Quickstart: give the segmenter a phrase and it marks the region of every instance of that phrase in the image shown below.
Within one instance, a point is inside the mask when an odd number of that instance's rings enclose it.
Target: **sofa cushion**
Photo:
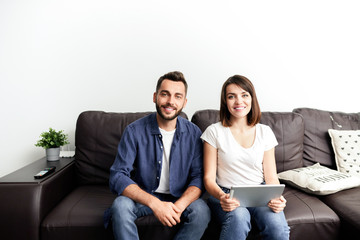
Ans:
[[[304,126],[304,122],[302,117],[298,114],[293,113],[289,112],[263,112],[261,119],[261,123],[268,125],[273,131],[276,137],[279,144],[275,148],[275,155],[276,161],[277,171],[280,172],[304,166],[303,165],[303,148]]]
[[[321,165],[318,163],[312,166],[294,169],[279,173],[278,175],[279,179],[286,183],[304,191],[312,194],[321,195],[325,195],[334,193],[342,190],[360,186],[360,178],[351,175],[346,173],[342,173],[338,171],[330,169]]]
[[[331,143],[330,137],[328,133],[328,129],[349,130],[355,130],[360,129],[360,113],[353,113],[333,112],[307,108],[298,108],[293,110],[293,112],[301,114],[303,116],[305,123],[304,150],[304,166],[310,166],[318,162],[322,165],[336,170],[335,158]]]
[[[219,114],[219,110],[208,109],[206,110],[202,110],[196,111],[193,115],[191,119],[191,121],[199,127],[202,132],[204,132],[208,126],[212,124],[220,121]]]
[[[332,240],[338,239],[340,228],[340,220],[336,213],[317,197],[303,192],[286,185],[286,187],[283,195],[287,201],[287,205],[284,210],[285,215],[290,229],[290,239],[323,239]]]
[[[97,185],[91,186],[80,186],[71,193],[57,206],[50,212],[41,224],[41,239],[56,240],[71,240],[86,239],[90,240],[101,239],[114,239],[111,225],[106,230],[103,221],[103,215],[105,210],[112,205],[112,203],[116,197],[107,186]],[[178,227],[171,228],[163,226],[153,215],[139,218],[135,222],[138,228],[140,239],[144,240],[159,239],[172,239],[177,231]]]
[[[91,184],[104,184],[108,185],[109,179],[109,170],[115,159],[118,144],[127,125],[138,119],[152,113],[150,112],[126,113],[114,113],[99,111],[87,111],[80,114],[77,121],[75,138],[76,148],[75,161],[77,172],[78,181],[80,185]],[[186,113],[181,113],[181,116],[187,119]]]
[[[63,200],[46,216],[41,225],[41,239],[57,240],[64,239],[70,240],[71,239],[113,239],[111,229],[105,229],[103,223],[103,216],[104,212],[112,203],[116,196],[110,191],[108,186],[93,185],[95,186],[86,186],[78,187]]]
[[[352,174],[356,176],[360,177],[360,130],[339,130],[329,129],[328,131],[331,138],[331,141],[335,155],[336,164],[338,171]]]
[[[321,200],[325,202],[330,208],[334,210],[336,214],[340,217],[342,228],[342,236],[338,239],[358,239],[360,232],[360,187],[357,187],[339,192],[334,194],[321,197]]]
[[[302,155],[303,149],[304,123],[302,117],[298,114],[287,112],[262,112],[261,123],[268,125],[273,131],[279,144],[275,149],[275,154],[277,170],[279,172],[295,168],[302,167],[303,165]],[[219,121],[219,110],[201,110],[194,113],[191,121],[194,123],[203,131],[210,125]]]

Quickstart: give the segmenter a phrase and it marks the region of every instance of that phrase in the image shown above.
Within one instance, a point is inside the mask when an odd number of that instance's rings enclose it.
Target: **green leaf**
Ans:
[[[68,135],[63,133],[64,132],[63,130],[57,131],[55,129],[51,128],[49,128],[49,131],[41,133],[40,138],[35,145],[35,146],[40,147],[42,147],[46,149],[49,148],[59,147],[64,145],[69,144],[68,137]]]

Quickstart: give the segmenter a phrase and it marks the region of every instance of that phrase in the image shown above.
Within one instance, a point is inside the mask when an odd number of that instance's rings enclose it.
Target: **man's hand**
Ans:
[[[190,186],[176,202],[176,203],[162,201],[156,197],[148,193],[141,189],[137,184],[131,184],[125,188],[122,194],[123,195],[128,197],[135,201],[140,203],[152,209],[154,215],[163,225],[171,227],[176,225],[176,224],[180,223],[180,218],[182,213],[190,203],[198,199],[201,193],[200,189],[194,186]]]
[[[157,203],[150,207],[152,209],[154,214],[157,218],[163,225],[171,227],[181,222],[180,221],[181,212],[180,210],[174,203],[161,201],[160,200],[155,202]]]

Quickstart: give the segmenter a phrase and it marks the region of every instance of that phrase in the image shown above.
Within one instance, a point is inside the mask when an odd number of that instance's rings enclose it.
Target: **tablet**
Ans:
[[[230,198],[235,198],[240,202],[240,206],[245,207],[253,207],[266,206],[271,199],[278,198],[282,195],[285,186],[283,183],[278,185],[251,185],[235,186],[231,187],[230,192]]]

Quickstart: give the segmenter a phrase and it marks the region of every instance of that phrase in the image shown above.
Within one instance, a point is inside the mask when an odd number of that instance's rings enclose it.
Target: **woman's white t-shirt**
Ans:
[[[240,145],[233,136],[229,127],[225,127],[219,122],[209,126],[204,132],[201,137],[201,139],[217,149],[217,168],[216,181],[221,187],[231,188],[231,186],[255,184],[260,184],[264,181],[263,166],[263,162],[264,152],[274,148],[278,143],[273,132],[269,126],[261,124],[256,124],[256,132],[254,144],[249,148],[245,148]]]

